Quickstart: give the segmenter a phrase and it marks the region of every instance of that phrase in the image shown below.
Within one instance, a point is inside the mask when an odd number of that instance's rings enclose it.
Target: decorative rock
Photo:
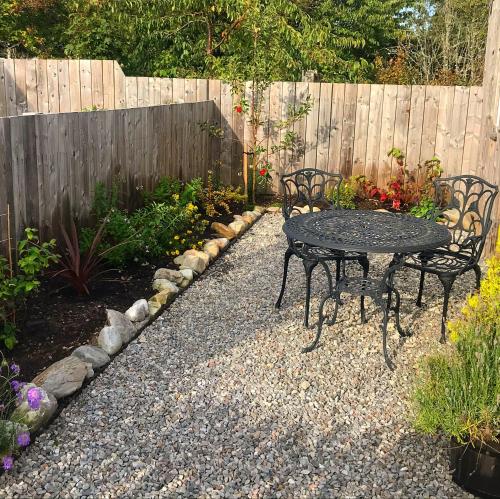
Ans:
[[[217,243],[213,241],[209,241],[203,245],[203,251],[209,256],[210,260],[211,260],[215,259],[218,255],[220,250],[219,251],[219,247]]]
[[[243,234],[247,227],[247,225],[244,221],[240,220],[235,220],[235,221],[229,224],[229,228],[231,228],[235,233],[235,234],[239,236],[239,235]]]
[[[186,287],[192,282],[194,278],[194,274],[192,269],[188,268],[184,269],[182,269],[179,271],[183,276],[185,280],[181,285],[181,287]]]
[[[177,294],[179,291],[179,289],[174,283],[167,279],[155,279],[152,284],[152,288],[157,291],[169,291],[170,293]]]
[[[242,217],[248,216],[252,218],[255,222],[260,215],[261,214],[253,211],[246,211],[242,213]]]
[[[183,273],[177,270],[163,268],[159,268],[155,273],[154,278],[155,280],[160,279],[165,279],[170,281],[178,286],[182,288],[186,287],[192,279],[188,279]]]
[[[151,315],[155,315],[161,308],[164,305],[176,294],[171,291],[167,290],[163,290],[158,293],[151,298],[148,302],[149,311]]]
[[[265,213],[266,212],[266,208],[261,206],[256,205],[255,207],[254,205],[254,211],[255,211],[261,214],[261,215]]]
[[[245,228],[247,228],[253,224],[253,219],[250,217],[239,215],[234,215],[234,221],[240,221],[245,223],[247,227]]]
[[[120,331],[115,328],[111,327],[105,327],[100,331],[98,338],[98,344],[107,354],[112,355],[118,352],[121,348],[123,344],[122,335],[121,337]]]
[[[249,212],[255,215],[256,217],[256,219],[258,219],[262,217],[262,212],[256,210],[252,210],[254,211]]]
[[[106,309],[107,317],[107,322],[109,326],[119,326],[127,328],[135,329],[134,325],[126,315],[120,312],[110,309]]]
[[[217,222],[213,222],[211,225],[211,229],[215,231],[216,233],[222,237],[226,238],[229,240],[231,240],[235,238],[237,234],[236,233],[230,226],[225,226],[227,225]]]
[[[215,238],[217,239],[212,239],[211,241],[216,243],[221,251],[225,249],[228,245],[229,244],[229,240],[226,238]]]
[[[69,395],[81,388],[83,382],[86,378],[94,375],[91,364],[85,362],[74,356],[70,356],[54,363],[33,379],[33,383],[54,395],[58,399]]]
[[[281,207],[271,206],[272,207],[267,207],[266,210],[269,213],[277,213],[281,212]]]
[[[126,317],[133,322],[140,322],[145,320],[149,314],[148,305],[146,299],[140,299],[135,302],[125,313]]]
[[[110,362],[110,358],[108,354],[101,348],[96,346],[90,345],[82,345],[73,351],[72,354],[73,356],[77,357],[84,362],[91,364],[92,368],[99,368],[105,365]]]
[[[184,259],[180,269],[190,269],[199,274],[201,274],[208,267],[209,263],[209,256],[205,253],[201,251],[195,250],[187,250],[184,254]]]
[[[182,265],[184,259],[184,255],[180,255],[178,256],[174,259],[174,263],[177,265]]]
[[[25,424],[32,432],[36,431],[45,425],[55,413],[58,405],[56,398],[52,394],[47,392],[42,388],[37,387],[34,383],[28,383],[21,389],[21,393],[23,396],[23,401],[13,412],[11,416],[11,420]],[[27,391],[31,388],[38,388],[42,396],[40,402],[40,407],[36,410],[31,409],[26,398]]]

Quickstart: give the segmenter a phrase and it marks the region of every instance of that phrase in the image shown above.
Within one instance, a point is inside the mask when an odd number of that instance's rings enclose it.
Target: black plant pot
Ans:
[[[476,444],[475,448],[471,444],[467,445],[462,445],[452,438],[450,453],[450,463],[453,473],[452,477],[454,482],[464,489],[480,497],[491,499],[496,499],[500,498],[500,446],[494,443],[488,444]]]

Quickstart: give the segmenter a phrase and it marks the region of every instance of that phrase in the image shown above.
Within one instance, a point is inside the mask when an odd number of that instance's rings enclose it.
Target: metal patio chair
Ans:
[[[439,217],[452,233],[452,241],[448,246],[430,251],[426,251],[414,256],[403,265],[420,271],[420,281],[417,302],[417,306],[421,307],[426,273],[437,275],[444,289],[444,299],[441,324],[441,342],[446,341],[446,322],[450,292],[457,277],[473,269],[476,275],[476,289],[480,287],[481,273],[479,262],[487,236],[492,224],[491,215],[494,202],[498,192],[498,187],[475,175],[463,175],[438,179],[434,181],[435,202],[439,208]]]
[[[339,191],[343,178],[341,174],[335,174],[312,168],[304,168],[288,174],[282,175],[280,180],[283,190],[283,205],[282,212],[285,220],[296,214],[300,214],[306,211],[313,212],[314,208],[325,209],[338,209]],[[336,261],[336,281],[340,276],[341,262],[349,260],[357,261],[362,266],[364,279],[368,276],[369,268],[369,263],[366,253],[349,253],[311,246],[295,240],[288,238],[288,247],[284,256],[284,265],[282,285],[275,307],[280,309],[286,286],[289,260],[293,254],[302,260],[306,277],[306,296],[304,326],[309,327],[309,317],[311,286],[311,277],[314,269],[319,263],[324,268],[327,275],[330,292],[334,289],[331,272],[327,262]],[[361,322],[366,322],[364,303],[364,297],[361,297]],[[327,194],[331,195],[330,200]]]

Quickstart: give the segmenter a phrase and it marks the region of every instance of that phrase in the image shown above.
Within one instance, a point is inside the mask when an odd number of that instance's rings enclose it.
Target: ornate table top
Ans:
[[[304,214],[288,219],[283,226],[283,230],[288,237],[306,244],[336,250],[375,253],[414,253],[447,245],[451,240],[451,235],[447,228],[432,221],[401,214],[385,212],[354,210],[342,210],[338,209]]]

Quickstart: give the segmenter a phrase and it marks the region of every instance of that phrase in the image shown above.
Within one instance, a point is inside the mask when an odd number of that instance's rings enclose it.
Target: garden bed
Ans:
[[[142,298],[149,298],[154,292],[151,287],[154,273],[158,267],[177,269],[170,255],[147,263],[129,265],[123,269],[111,270],[105,280],[94,283],[90,296],[78,296],[74,290],[58,279],[43,278],[39,292],[28,299],[25,306],[18,310],[18,319],[19,331],[17,335],[18,342],[15,348],[7,354],[7,358],[19,365],[24,379],[31,379],[50,365],[70,354],[77,346],[88,343],[95,343],[95,338],[106,321],[106,309],[113,309],[124,313],[133,302]],[[240,213],[243,207],[232,205],[230,214],[225,213],[216,217],[205,217],[210,223],[214,221],[229,223],[233,218],[233,213]],[[207,228],[204,238],[214,237],[212,229]]]

